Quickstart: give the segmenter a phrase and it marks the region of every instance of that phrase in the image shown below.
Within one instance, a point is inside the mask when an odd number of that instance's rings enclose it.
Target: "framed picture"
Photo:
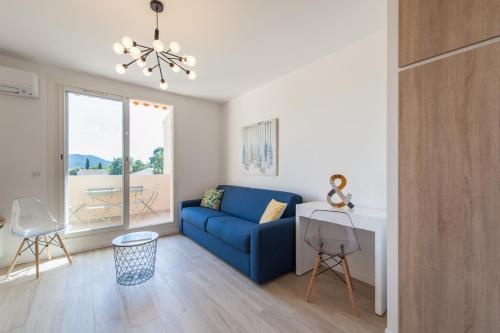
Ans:
[[[276,176],[278,171],[277,136],[278,118],[259,122],[242,127],[241,134],[242,174],[257,175]]]

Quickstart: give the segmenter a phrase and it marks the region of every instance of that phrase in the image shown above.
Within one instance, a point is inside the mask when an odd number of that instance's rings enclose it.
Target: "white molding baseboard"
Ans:
[[[385,333],[396,333],[394,332],[393,332],[387,328],[385,328]]]
[[[76,254],[82,252],[90,251],[102,248],[111,247],[111,242],[113,238],[125,233],[146,230],[158,232],[161,237],[179,233],[177,224],[171,223],[163,223],[161,224],[130,229],[118,230],[77,237],[67,238],[63,238],[70,255]],[[0,269],[7,267],[11,259],[15,255],[9,253],[7,257],[6,256],[0,257]],[[34,257],[30,255],[24,255],[18,259],[18,264],[28,263],[34,261]],[[53,257],[59,257],[64,255],[61,249],[55,247],[52,251]],[[21,238],[16,237],[13,244],[17,246],[21,242]],[[41,257],[42,259],[46,259],[46,252]]]

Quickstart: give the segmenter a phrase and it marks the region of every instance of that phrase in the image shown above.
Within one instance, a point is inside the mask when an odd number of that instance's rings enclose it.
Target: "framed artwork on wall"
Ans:
[[[254,175],[275,176],[278,174],[278,155],[277,144],[278,118],[268,120],[255,123],[242,127],[241,132],[242,174]]]

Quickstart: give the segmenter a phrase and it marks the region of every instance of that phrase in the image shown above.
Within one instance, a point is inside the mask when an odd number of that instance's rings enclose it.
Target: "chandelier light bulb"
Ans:
[[[144,68],[142,72],[143,72],[144,75],[148,77],[152,75],[152,69],[150,68]]]
[[[191,80],[195,80],[197,76],[195,71],[189,70],[188,69],[187,74],[189,79]]]
[[[183,62],[184,62],[188,65],[192,67],[194,67],[196,64],[196,58],[193,56],[187,56],[183,57]]]
[[[116,54],[123,54],[125,50],[122,44],[121,44],[117,42],[113,44],[113,49]]]
[[[146,63],[146,59],[142,57],[140,59],[139,58],[137,62],[136,62],[138,66],[142,68],[143,67],[145,67]]]
[[[126,66],[122,64],[116,64],[115,68],[116,72],[120,74],[124,74],[126,70]]]
[[[165,90],[168,88],[168,84],[167,83],[163,78],[160,83],[160,88],[164,90]]]
[[[152,42],[153,49],[157,52],[162,52],[164,49],[164,45],[162,41],[158,39],[157,39]]]
[[[133,41],[130,37],[126,36],[124,36],[121,41],[123,45],[126,49],[131,49],[129,48],[133,47]]]
[[[180,45],[176,42],[171,42],[169,45],[170,51],[175,54],[179,52],[180,50]]]
[[[130,49],[130,54],[133,59],[138,59],[140,58],[142,54],[139,48],[134,46],[131,48]]]

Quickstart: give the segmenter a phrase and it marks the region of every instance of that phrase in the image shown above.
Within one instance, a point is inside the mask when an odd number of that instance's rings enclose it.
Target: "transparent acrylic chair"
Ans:
[[[348,212],[327,210],[314,210],[308,220],[304,241],[315,250],[317,254],[315,262],[308,286],[305,299],[308,303],[316,276],[329,270],[331,270],[346,284],[351,304],[353,314],[357,317],[357,312],[353,294],[352,283],[347,260],[348,255],[361,250],[357,237],[355,228]],[[339,265],[343,267],[344,277],[340,276],[333,268]]]
[[[11,225],[11,232],[15,235],[23,239],[10,266],[6,278],[10,275],[20,255],[29,249],[35,255],[36,269],[36,277],[38,280],[39,274],[39,257],[46,249],[48,258],[51,261],[51,254],[49,245],[61,247],[70,263],[71,259],[61,238],[58,233],[64,229],[64,224],[59,223],[52,215],[44,204],[38,198],[32,197],[18,198],[13,201],[10,221]]]

